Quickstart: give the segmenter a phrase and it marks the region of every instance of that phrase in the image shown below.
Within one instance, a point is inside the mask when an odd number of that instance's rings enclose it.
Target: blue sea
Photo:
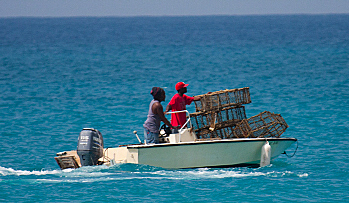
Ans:
[[[0,18],[0,202],[218,202],[348,202],[349,178],[349,28],[349,15],[337,15],[204,16],[194,17],[126,17],[16,18]],[[99,130],[104,137],[105,147],[111,147],[138,142],[132,131],[136,130],[143,138],[143,124],[147,115],[151,88],[155,86],[163,87],[166,92],[166,101],[161,104],[165,107],[175,92],[175,85],[179,80],[189,84],[187,95],[192,96],[220,90],[249,87],[252,103],[245,105],[247,118],[267,110],[281,115],[290,126],[282,136],[298,138],[298,142],[286,150],[287,156],[283,154],[271,162],[269,166],[257,168],[209,168],[170,170],[143,165],[121,164],[110,166],[94,166],[61,171],[54,159],[57,152],[76,149],[79,133],[83,128],[92,127]],[[196,109],[192,103],[187,109],[192,113]]]

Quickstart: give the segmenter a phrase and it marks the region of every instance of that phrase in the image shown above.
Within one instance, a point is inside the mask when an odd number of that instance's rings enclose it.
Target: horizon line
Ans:
[[[337,13],[327,12],[325,13],[280,13],[258,14],[213,14],[191,15],[192,14],[184,15],[153,15],[72,15],[52,16],[48,15],[36,16],[31,15],[11,16],[0,16],[0,18],[81,18],[99,18],[97,17],[104,18],[122,18],[143,17],[201,17],[230,16],[283,16],[304,15],[315,15],[313,16],[320,15],[349,15],[349,11],[348,13]]]

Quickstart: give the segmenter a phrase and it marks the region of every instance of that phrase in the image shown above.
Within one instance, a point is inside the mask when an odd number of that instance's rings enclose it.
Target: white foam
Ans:
[[[245,168],[239,168],[217,169],[210,169],[204,168],[202,169],[188,170],[166,171],[166,170],[151,172],[152,174],[157,175],[163,176],[165,178],[188,179],[210,179],[233,178],[256,177],[260,176],[273,177],[296,176],[301,177],[305,177],[309,175],[305,173],[303,174],[299,174],[289,171],[267,171],[262,168],[253,169]]]
[[[160,175],[164,177],[169,177],[179,179],[212,179],[231,178],[251,177],[258,176],[267,176],[268,174],[269,173],[248,170],[248,171],[232,169],[207,169],[203,168],[203,169],[190,170],[168,171],[162,171],[152,172],[153,174]]]
[[[265,167],[256,169],[246,168],[209,169],[205,168],[186,170],[167,170],[145,171],[121,171],[106,167],[99,166],[85,167],[77,169],[56,170],[46,171],[45,170],[37,171],[15,170],[11,168],[0,167],[0,176],[18,176],[37,175],[35,176],[54,175],[61,177],[59,178],[55,178],[51,176],[48,178],[38,178],[34,180],[36,181],[50,183],[73,182],[94,182],[117,181],[143,179],[176,179],[189,180],[198,179],[214,179],[235,178],[256,177],[261,176],[272,177],[297,176],[301,178],[309,175],[306,173],[299,174],[289,171],[270,171],[265,170]]]
[[[308,173],[305,173],[301,174],[296,175],[299,177],[308,177]]]
[[[56,170],[48,171],[44,170],[38,171],[34,171],[18,170],[14,170],[16,169],[1,167],[0,165],[0,173],[2,176],[13,175],[21,176],[32,175],[43,175],[54,174],[61,173],[61,170]]]

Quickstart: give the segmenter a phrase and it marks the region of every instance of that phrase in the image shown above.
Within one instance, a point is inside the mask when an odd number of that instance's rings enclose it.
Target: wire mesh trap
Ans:
[[[232,129],[236,124],[240,122],[244,119],[246,119],[245,106],[240,106],[238,107],[228,107],[218,111],[203,112],[199,112],[191,113],[190,115],[194,131],[199,138],[213,138],[218,137],[223,139],[225,138],[229,138],[232,133]]]
[[[249,88],[248,87],[234,89],[217,91],[209,94],[198,95],[202,99],[195,101],[196,112],[191,114],[190,115],[194,131],[199,139],[216,139],[239,138],[253,138],[276,137],[280,137],[283,132],[289,127],[280,114],[276,114],[266,111],[247,119],[246,117],[245,108],[242,104],[247,104],[251,103]]]
[[[198,101],[194,101],[195,103],[196,112],[203,112],[216,111],[226,107],[236,106],[240,106],[243,104],[247,104],[251,103],[250,95],[249,91],[249,87],[245,87],[243,88],[217,91],[209,94],[199,95],[198,96],[202,98]]]
[[[276,114],[266,111],[265,111],[261,113],[248,119],[243,120],[239,123],[235,125],[235,127],[233,131],[233,135],[234,137],[245,138],[250,137],[248,138],[253,138],[276,137],[280,137],[283,132],[288,128],[288,126],[284,119],[282,118],[280,114]]]

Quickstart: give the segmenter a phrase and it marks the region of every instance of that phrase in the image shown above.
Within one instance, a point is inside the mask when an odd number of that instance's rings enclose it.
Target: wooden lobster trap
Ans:
[[[250,95],[249,91],[249,87],[245,87],[243,88],[217,91],[209,94],[199,95],[198,96],[202,98],[198,101],[194,101],[195,103],[196,112],[202,112],[217,111],[227,107],[235,106],[239,106],[243,104],[247,104],[251,103]]]
[[[216,138],[218,137],[223,139],[226,138],[230,138],[233,128],[236,124],[240,122],[244,119],[246,119],[245,106],[239,106],[237,107],[230,107],[224,108],[218,111],[203,112],[199,112],[191,113],[190,116],[194,131],[199,139],[202,138]]]
[[[284,119],[282,118],[280,114],[276,114],[266,111],[265,111],[261,113],[248,119],[246,119],[235,125],[233,132],[233,137],[244,138],[254,138],[275,137],[280,137],[283,132],[288,128],[288,126]]]

